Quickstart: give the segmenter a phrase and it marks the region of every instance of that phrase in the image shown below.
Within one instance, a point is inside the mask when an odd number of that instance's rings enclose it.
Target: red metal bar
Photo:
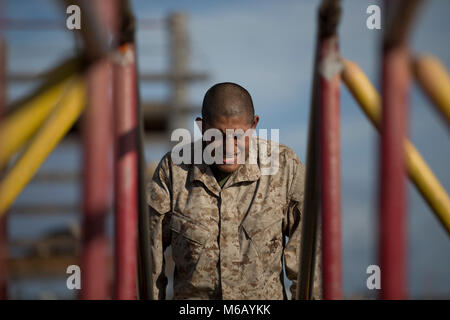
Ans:
[[[403,145],[407,130],[407,100],[409,81],[408,58],[408,52],[405,46],[386,50],[383,55],[383,78],[382,90],[383,94],[382,111],[381,142],[381,169],[380,202],[380,266],[382,274],[381,281],[381,299],[406,299],[406,241],[407,237],[406,212],[406,190],[405,186],[406,172]]]
[[[116,201],[115,230],[115,299],[136,299],[137,295],[137,246],[138,192],[138,150],[137,146],[138,124],[136,57],[134,44],[128,43],[120,47],[115,58],[114,73],[115,129],[116,148],[115,155],[115,197]]]
[[[318,34],[316,48],[308,140],[304,209],[305,215],[302,219],[302,236],[300,244],[298,283],[296,298],[301,299],[323,298],[328,299],[342,299],[341,241],[340,192],[340,154],[339,101],[340,93],[339,88],[342,66],[338,49],[337,27],[340,19],[341,11],[339,0],[322,0],[318,16]],[[322,292],[314,292],[315,287],[319,289],[315,273],[319,265],[323,266],[321,278]],[[322,255],[316,255],[321,248]]]
[[[407,276],[406,272],[407,262],[407,229],[406,196],[407,192],[405,184],[407,173],[405,163],[403,144],[407,137],[408,99],[410,79],[409,60],[407,37],[415,14],[422,0],[393,0],[385,2],[385,9],[387,25],[384,36],[382,70],[382,111],[380,157],[380,164],[379,243],[379,254],[381,274],[381,290],[380,299],[407,299]]]
[[[110,187],[112,180],[111,156],[112,136],[111,120],[112,103],[108,95],[111,75],[109,61],[101,61],[92,66],[88,72],[88,108],[84,117],[83,142],[84,153],[83,182],[83,224],[81,273],[82,277],[82,284],[81,299],[108,299],[107,260],[107,241],[105,231],[105,220],[110,208]]]
[[[313,295],[316,250],[318,246],[318,234],[320,231],[318,225],[320,210],[319,211],[320,193],[319,164],[319,140],[318,135],[319,131],[318,124],[318,71],[319,43],[316,44],[315,53],[310,107],[307,150],[305,181],[305,189],[303,207],[303,214],[301,224],[301,234],[299,260],[299,271],[297,277],[297,284],[296,300],[311,300]]]
[[[8,232],[7,228],[8,224],[8,215],[6,214],[0,217],[0,300],[7,299],[8,295],[7,294],[8,290],[7,283],[7,270],[8,248]],[[7,50],[6,45],[6,41],[0,36],[0,121],[5,112],[6,100],[6,70],[7,68],[6,57]],[[2,172],[3,168],[0,168],[0,173]],[[0,141],[0,146],[1,148],[2,141]]]
[[[340,88],[340,78],[339,74],[341,65],[339,58],[337,36],[333,35],[322,40],[319,45],[319,97],[320,131],[319,135],[321,151],[320,155],[321,177],[321,198],[322,220],[322,247],[323,263],[322,267],[323,277],[323,299],[342,299],[342,273],[341,250],[341,231],[340,166]]]
[[[106,299],[110,297],[109,288],[109,271],[107,263],[108,249],[105,228],[105,219],[111,206],[112,162],[112,156],[113,130],[112,126],[113,118],[112,112],[113,106],[110,91],[112,84],[112,70],[110,61],[105,56],[92,64],[87,72],[88,92],[88,107],[86,111],[83,126],[83,144],[84,152],[83,159],[84,163],[83,172],[83,227],[81,269],[82,281],[81,299]],[[114,32],[117,24],[115,18],[117,14],[115,1],[94,0],[89,3],[93,6],[92,12],[110,34]]]

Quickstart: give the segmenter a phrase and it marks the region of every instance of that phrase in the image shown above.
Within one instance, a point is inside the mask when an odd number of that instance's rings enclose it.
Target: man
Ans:
[[[245,137],[244,141],[228,134],[231,129],[245,131],[255,129],[260,118],[255,115],[251,96],[245,89],[235,83],[219,83],[210,88],[204,97],[201,122],[203,134],[209,129],[219,130],[225,138],[209,142],[218,145],[223,158],[210,165],[203,163],[176,164],[170,152],[163,157],[147,187],[147,199],[150,210],[150,241],[152,265],[152,299],[164,299],[167,280],[164,270],[164,251],[170,244],[175,265],[174,278],[174,299],[286,299],[283,275],[283,258],[287,277],[293,282],[290,289],[294,298],[297,285],[301,213],[303,204],[304,166],[290,148],[261,139]],[[271,174],[263,174],[263,166],[259,151],[256,163],[251,161],[250,153],[261,149],[263,144],[267,147],[276,145],[278,166]],[[321,298],[319,261],[316,266],[313,297]],[[271,147],[265,149],[268,156],[273,152]],[[237,159],[245,154],[243,163]]]

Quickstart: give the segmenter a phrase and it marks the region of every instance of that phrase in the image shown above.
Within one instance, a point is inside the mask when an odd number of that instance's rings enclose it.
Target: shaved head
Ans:
[[[203,120],[210,123],[220,117],[224,117],[228,118],[235,117],[245,117],[250,124],[253,120],[254,116],[254,109],[252,99],[248,91],[244,88],[237,84],[229,82],[222,83],[219,83],[213,86],[206,92],[202,106],[202,116]]]

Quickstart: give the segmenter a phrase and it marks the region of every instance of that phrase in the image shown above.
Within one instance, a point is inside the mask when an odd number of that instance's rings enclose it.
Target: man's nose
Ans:
[[[234,154],[235,152],[235,140],[233,136],[226,136],[225,139],[225,150],[226,154]]]

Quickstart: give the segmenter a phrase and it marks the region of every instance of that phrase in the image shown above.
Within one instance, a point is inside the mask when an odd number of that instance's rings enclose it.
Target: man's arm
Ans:
[[[289,190],[288,205],[285,215],[284,235],[289,238],[284,250],[284,254],[286,270],[287,278],[293,282],[290,288],[292,299],[296,299],[297,282],[297,278],[299,270],[299,260],[302,223],[303,199],[304,193],[305,171],[304,165],[295,157],[292,161],[292,182]],[[320,231],[316,239],[315,257],[314,276],[314,280],[312,296],[313,299],[322,299],[322,285],[320,233]]]
[[[152,179],[147,186],[147,202],[149,206],[150,247],[151,271],[151,299],[156,300],[160,300],[165,299],[165,294],[167,283],[167,278],[165,274],[165,265],[164,252],[170,243],[170,232],[169,227],[171,212],[171,187],[170,174],[167,154],[161,161],[156,169]]]

